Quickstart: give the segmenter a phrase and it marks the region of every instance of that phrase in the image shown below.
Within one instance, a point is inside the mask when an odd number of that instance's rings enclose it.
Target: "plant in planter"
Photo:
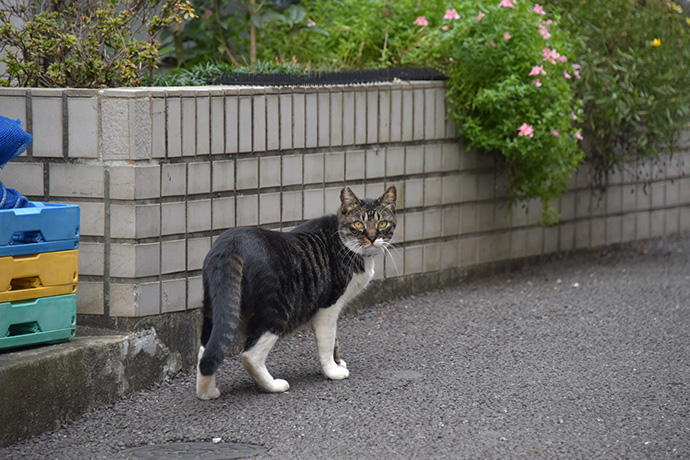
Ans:
[[[265,59],[274,49],[271,40],[289,42],[291,36],[301,29],[314,33],[325,33],[322,29],[309,22],[305,8],[301,6],[297,0],[276,0],[268,1],[246,0],[194,0],[194,8],[199,14],[198,18],[183,25],[175,24],[161,35],[164,42],[170,41],[172,45],[166,51],[173,51],[166,58],[174,57],[176,67],[189,68],[200,64],[207,65],[210,61],[215,65],[229,64],[235,67],[265,67],[267,63],[276,61],[275,56]],[[275,36],[277,30],[281,31]]]
[[[421,2],[414,0],[382,0],[359,2],[351,0],[336,0],[327,2],[316,0],[304,0],[300,4],[306,11],[307,27],[289,31],[285,24],[278,22],[271,24],[262,36],[264,53],[259,57],[266,60],[277,57],[281,60],[308,64],[311,68],[324,70],[363,69],[405,66],[423,66],[429,63],[427,53],[431,49],[433,37],[413,23],[420,14],[443,16],[446,2],[433,1]]]
[[[503,0],[499,2],[481,2],[467,1],[455,2],[456,9],[448,10],[443,19],[437,17],[433,35],[435,65],[448,76],[448,97],[452,107],[451,114],[470,147],[502,152],[510,182],[509,197],[512,204],[537,198],[543,202],[542,224],[553,224],[560,219],[551,202],[565,190],[569,178],[585,157],[577,143],[583,138],[575,122],[579,118],[581,102],[574,95],[570,82],[580,78],[580,66],[571,60],[571,39],[544,10],[540,5],[529,1]]]
[[[4,52],[1,59],[6,65],[9,78],[0,83],[6,85],[34,87],[80,87],[89,88],[109,86],[140,86],[158,63],[159,46],[155,39],[160,32],[171,24],[194,16],[194,11],[189,0],[166,0],[146,2],[134,0],[113,1],[99,0],[19,3],[0,0],[0,52]]]
[[[575,96],[570,84],[579,77],[579,66],[572,61],[572,40],[540,6],[529,0],[454,1],[449,2],[406,0],[377,0],[373,1],[337,0],[330,1],[304,0],[299,5],[306,13],[298,17],[307,22],[306,27],[283,21],[264,22],[258,37],[258,57],[264,61],[293,62],[308,68],[325,70],[364,69],[404,66],[429,66],[441,70],[448,78],[448,98],[461,135],[471,147],[486,151],[502,153],[510,182],[509,197],[512,204],[540,198],[544,205],[543,224],[551,224],[559,219],[551,202],[562,193],[570,176],[585,157],[577,144],[581,136],[575,125],[580,113],[580,102]],[[317,26],[322,33],[312,33]]]
[[[576,42],[574,52],[582,66],[582,79],[575,82],[576,94],[584,100],[583,133],[585,139],[583,146],[589,161],[594,167],[596,184],[604,188],[607,175],[613,170],[646,159],[655,159],[675,151],[680,134],[690,128],[690,18],[690,4],[684,1],[684,6],[665,0],[631,1],[627,0],[544,0],[562,12],[563,25],[582,38]]]

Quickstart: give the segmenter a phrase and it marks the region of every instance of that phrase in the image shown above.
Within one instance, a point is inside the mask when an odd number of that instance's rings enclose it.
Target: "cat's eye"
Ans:
[[[355,221],[353,224],[353,226],[357,229],[361,229],[365,226],[364,225],[361,221]]]
[[[378,224],[379,228],[384,228],[388,226],[388,222],[384,220],[380,220]]]

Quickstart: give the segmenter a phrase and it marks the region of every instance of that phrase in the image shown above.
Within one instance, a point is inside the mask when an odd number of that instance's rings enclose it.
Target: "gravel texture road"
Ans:
[[[94,412],[57,430],[0,450],[1,459],[136,459],[128,448],[153,444],[207,442],[212,447],[244,442],[266,448],[256,459],[534,459],[690,459],[690,233],[623,247],[562,257],[514,271],[467,281],[455,287],[380,304],[341,319],[339,333],[340,350],[351,372],[349,380],[329,382],[320,375],[312,332],[306,329],[280,341],[268,359],[273,376],[288,379],[292,388],[285,394],[265,394],[249,379],[237,357],[226,359],[217,378],[222,397],[215,401],[200,401],[195,398],[195,376],[188,372]],[[170,452],[155,458],[194,458],[191,453]],[[222,458],[206,453],[196,459]]]

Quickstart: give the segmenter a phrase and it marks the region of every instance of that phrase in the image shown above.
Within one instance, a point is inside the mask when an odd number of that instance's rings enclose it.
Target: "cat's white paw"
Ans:
[[[332,380],[342,380],[349,377],[349,372],[347,368],[343,366],[343,362],[341,359],[341,364],[339,365],[329,366],[328,368],[324,368],[323,370],[326,377]]]
[[[197,397],[202,400],[216,399],[220,397],[220,392],[215,383],[215,375],[209,376],[203,376],[198,371],[197,376],[197,383],[196,387]]]
[[[266,391],[274,393],[279,393],[288,391],[290,387],[289,383],[285,380],[281,379],[275,379],[263,386]]]
[[[345,368],[346,370],[347,366],[347,365],[345,361],[341,359],[340,358],[340,362],[338,363],[337,363],[339,367]]]
[[[219,388],[215,387],[213,388],[201,390],[197,389],[197,397],[202,400],[209,400],[216,399],[220,397],[220,393]]]
[[[202,375],[197,366],[197,378],[196,389],[197,397],[202,400],[208,400],[220,398],[220,392],[215,383],[215,375],[207,376]],[[200,361],[204,352],[204,347],[201,345],[198,355],[198,361]]]

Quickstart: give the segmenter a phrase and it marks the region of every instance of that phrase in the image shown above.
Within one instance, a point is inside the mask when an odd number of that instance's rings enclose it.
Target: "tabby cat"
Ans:
[[[288,381],[273,378],[266,366],[267,355],[280,337],[309,322],[314,330],[321,369],[327,378],[335,380],[346,379],[350,373],[339,356],[336,334],[337,319],[346,303],[362,291],[374,275],[374,256],[388,249],[396,224],[395,210],[397,193],[395,186],[389,186],[379,199],[359,199],[348,186],[340,192],[341,205],[336,215],[328,215],[305,222],[290,232],[283,233],[257,228],[233,228],[222,233],[205,258],[203,269],[203,321],[197,371],[197,397],[205,400],[218,398],[220,394],[215,382],[215,374],[225,355],[230,352],[238,335],[246,337],[242,357],[244,367],[260,387],[269,392],[283,392],[289,389]]]

